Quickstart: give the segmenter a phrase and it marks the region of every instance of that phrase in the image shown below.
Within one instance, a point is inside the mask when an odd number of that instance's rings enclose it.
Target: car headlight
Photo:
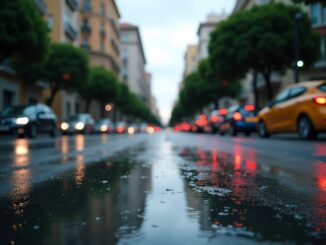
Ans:
[[[28,124],[29,120],[27,117],[20,117],[16,119],[15,122],[17,125],[24,125]]]
[[[103,132],[106,132],[108,130],[108,126],[106,125],[101,125],[100,129],[102,133]]]
[[[78,130],[83,130],[85,126],[86,125],[82,122],[78,122],[75,126],[75,129]]]
[[[129,135],[130,134],[134,134],[135,133],[135,129],[133,127],[129,127],[128,130]]]
[[[64,131],[69,129],[69,124],[65,122],[64,121],[61,125],[61,129],[64,130]]]

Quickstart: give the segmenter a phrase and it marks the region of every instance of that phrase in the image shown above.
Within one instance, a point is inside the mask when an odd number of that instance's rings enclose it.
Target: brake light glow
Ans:
[[[255,110],[255,106],[253,105],[245,105],[245,110],[248,111],[254,111]]]
[[[326,96],[319,96],[314,98],[313,97],[313,102],[317,104],[318,105],[326,105]]]
[[[219,117],[214,115],[214,116],[211,117],[211,121],[214,123],[216,123],[220,121],[220,118]]]
[[[224,115],[228,114],[228,110],[226,109],[220,109],[219,112],[220,115]]]
[[[237,112],[236,111],[233,115],[233,119],[236,121],[238,121],[242,120],[242,116],[241,113]]]

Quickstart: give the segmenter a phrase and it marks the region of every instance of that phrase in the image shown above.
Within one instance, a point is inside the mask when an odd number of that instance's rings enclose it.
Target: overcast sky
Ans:
[[[212,12],[219,13],[223,11],[230,13],[235,5],[235,0],[136,0],[116,0],[119,9],[122,16],[121,21],[131,23],[140,27],[141,34],[147,61],[146,70],[153,74],[152,87],[152,92],[157,99],[157,103],[163,122],[167,122],[170,116],[174,101],[177,99],[178,89],[178,85],[182,77],[184,66],[183,58],[187,44],[194,44],[198,43],[197,34],[199,23],[205,21],[207,14]]]

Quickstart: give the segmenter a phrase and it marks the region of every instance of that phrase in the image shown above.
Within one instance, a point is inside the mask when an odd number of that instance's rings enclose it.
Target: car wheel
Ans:
[[[270,135],[267,130],[265,123],[262,121],[260,121],[258,125],[258,133],[260,137],[265,138],[269,137]]]
[[[35,124],[32,124],[29,129],[28,133],[28,137],[31,138],[35,138],[37,135],[37,128]]]
[[[300,138],[303,139],[312,139],[316,138],[317,134],[310,120],[307,116],[301,116],[298,123],[298,133]]]
[[[55,123],[52,127],[52,128],[50,132],[50,136],[52,137],[56,137],[58,132]]]

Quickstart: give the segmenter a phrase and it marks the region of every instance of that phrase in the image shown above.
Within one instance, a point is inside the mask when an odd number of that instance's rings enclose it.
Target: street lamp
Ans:
[[[300,35],[299,24],[302,19],[303,19],[303,15],[301,12],[297,12],[294,17],[295,26],[294,41],[294,82],[297,83],[298,83],[300,79],[299,76],[300,76],[299,73],[300,68],[303,67],[304,63],[302,60],[299,60],[300,54]]]
[[[108,112],[112,111],[113,108],[113,104],[108,104],[105,106],[105,110]]]

